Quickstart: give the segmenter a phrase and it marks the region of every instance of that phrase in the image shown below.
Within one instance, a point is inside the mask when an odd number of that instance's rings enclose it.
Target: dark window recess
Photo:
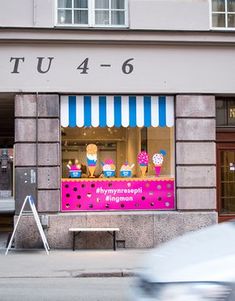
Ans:
[[[216,101],[216,125],[219,127],[225,127],[227,126],[231,127],[235,126],[235,98],[230,97],[226,97],[224,98],[217,98]]]

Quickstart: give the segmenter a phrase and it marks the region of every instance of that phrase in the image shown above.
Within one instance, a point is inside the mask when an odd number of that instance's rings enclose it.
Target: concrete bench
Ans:
[[[73,234],[73,252],[75,249],[75,239],[77,235],[78,237],[80,233],[83,232],[106,232],[110,234],[113,238],[113,249],[115,252],[116,248],[116,232],[120,231],[120,229],[119,228],[115,228],[103,227],[101,228],[69,228],[69,232],[72,232]]]

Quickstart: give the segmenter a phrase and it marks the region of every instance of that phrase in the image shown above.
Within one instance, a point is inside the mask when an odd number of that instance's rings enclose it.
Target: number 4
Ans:
[[[88,74],[87,70],[89,70],[88,66],[88,62],[89,58],[86,58],[77,68],[77,70],[81,70],[80,74]]]

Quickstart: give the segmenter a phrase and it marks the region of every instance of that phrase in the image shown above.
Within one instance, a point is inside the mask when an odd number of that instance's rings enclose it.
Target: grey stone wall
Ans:
[[[119,227],[120,231],[117,235],[117,242],[120,242],[122,247],[129,248],[150,248],[174,238],[187,232],[192,231],[217,223],[217,216],[216,212],[178,212],[133,212],[125,213],[121,212],[91,213],[83,213],[71,214],[67,213],[55,215],[48,215],[49,222],[48,227],[45,231],[50,248],[72,249],[72,234],[68,231],[70,227],[97,227],[97,225],[101,227]],[[16,248],[42,247],[42,243],[33,217],[24,215],[19,225],[18,233],[16,237]],[[112,237],[107,233],[83,233],[76,240],[76,248],[87,249],[93,248],[104,249],[112,249]]]
[[[15,168],[19,170],[26,167],[36,168],[38,165],[37,174],[37,208],[39,212],[58,212],[60,209],[60,136],[59,109],[59,95],[35,95],[37,94],[25,95],[16,95],[15,102]],[[16,185],[18,185],[16,179]]]
[[[176,180],[177,202],[177,209],[182,210],[216,210],[216,154],[215,135],[216,131],[215,108],[215,97],[202,95],[178,95],[176,98]]]

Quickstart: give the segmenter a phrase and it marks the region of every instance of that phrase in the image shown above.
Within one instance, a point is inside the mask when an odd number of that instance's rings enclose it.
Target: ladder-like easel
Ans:
[[[37,212],[33,197],[31,196],[26,196],[26,197],[22,206],[20,213],[10,240],[5,253],[6,256],[8,253],[9,249],[11,249],[12,244],[17,228],[24,211],[25,206],[27,203],[28,202],[32,211],[38,229],[43,242],[44,247],[46,251],[47,255],[49,255],[49,251],[50,249],[44,232],[39,218],[38,212]]]

